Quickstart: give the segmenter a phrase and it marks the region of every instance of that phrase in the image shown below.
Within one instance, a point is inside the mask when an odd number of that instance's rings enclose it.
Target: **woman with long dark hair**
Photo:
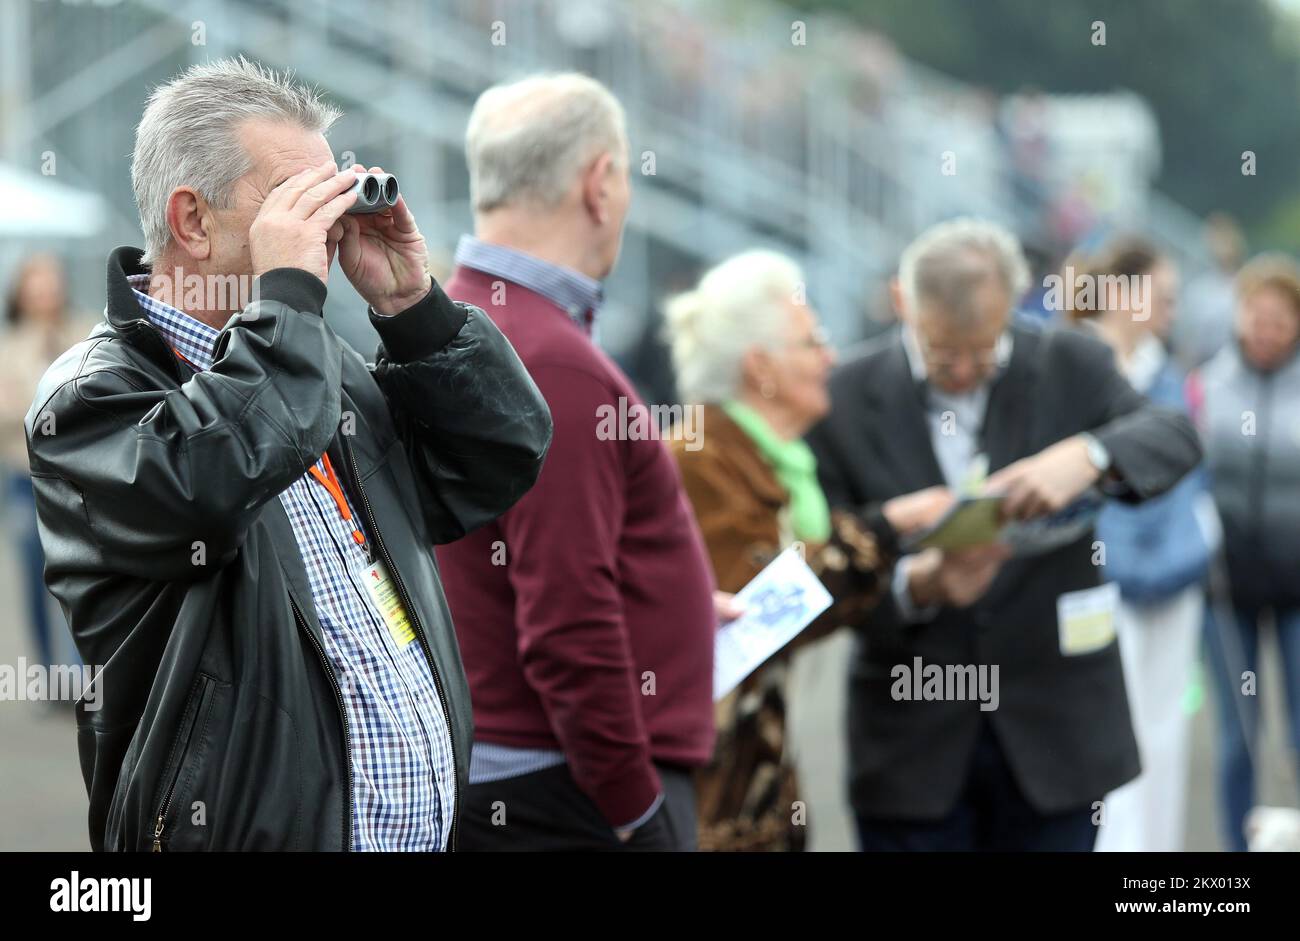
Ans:
[[[70,315],[63,266],[55,256],[45,254],[32,255],[19,266],[6,300],[5,329],[0,335],[0,461],[7,498],[7,526],[16,541],[35,654],[40,664],[52,665],[58,656],[53,639],[48,594],[43,581],[44,558],[38,534],[28,462],[24,422],[39,380],[49,365],[63,352],[85,336],[85,324],[75,322]]]

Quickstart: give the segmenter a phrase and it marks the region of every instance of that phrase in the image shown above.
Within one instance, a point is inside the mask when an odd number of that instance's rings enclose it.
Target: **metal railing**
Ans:
[[[239,52],[296,72],[351,107],[333,138],[336,148],[376,153],[401,172],[431,243],[447,247],[471,224],[462,152],[463,129],[475,96],[488,85],[537,70],[581,69],[609,84],[628,112],[634,174],[653,158],[654,173],[638,176],[625,253],[610,292],[644,300],[658,297],[664,258],[700,265],[758,242],[778,246],[804,262],[815,298],[833,331],[848,338],[857,335],[866,286],[893,267],[898,251],[922,226],[959,211],[993,216],[1030,235],[1034,220],[989,146],[948,177],[918,131],[955,122],[952,102],[971,92],[957,82],[900,59],[890,76],[872,76],[855,57],[858,35],[834,19],[796,14],[775,4],[747,5],[743,27],[724,33],[701,10],[609,0],[435,0],[371,0],[363,6],[342,0],[134,0],[104,8],[47,1],[31,5],[31,104],[20,124],[27,148],[56,145],[85,180],[113,201],[124,220],[133,215],[125,162],[147,82],[159,80],[189,62]],[[1155,193],[1150,201],[1152,230],[1182,261],[1201,257],[1195,217]],[[803,21],[808,45],[791,42],[794,22]]]

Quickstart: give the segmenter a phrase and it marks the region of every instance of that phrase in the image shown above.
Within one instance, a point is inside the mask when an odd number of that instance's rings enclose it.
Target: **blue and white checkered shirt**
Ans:
[[[418,638],[399,646],[359,578],[369,564],[330,494],[308,473],[280,494],[303,559],[328,658],[343,694],[352,747],[352,847],[358,851],[440,851],[446,849],[455,801],[454,768],[450,732],[432,673]],[[129,278],[141,307],[169,344],[197,369],[209,369],[219,331],[148,295],[148,274]],[[360,515],[352,513],[355,524],[362,527]]]

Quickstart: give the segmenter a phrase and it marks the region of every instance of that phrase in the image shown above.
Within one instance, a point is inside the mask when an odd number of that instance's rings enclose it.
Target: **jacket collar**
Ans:
[[[107,267],[107,292],[106,321],[120,330],[126,330],[139,321],[147,319],[132,289],[127,277],[149,273],[141,264],[142,250],[128,246],[116,248],[109,256]]]
[[[106,322],[117,331],[123,339],[160,366],[170,370],[180,382],[183,375],[175,357],[158,329],[149,321],[128,280],[128,276],[148,273],[141,263],[143,250],[123,245],[110,254],[107,264],[107,300],[104,314]]]
[[[707,431],[708,449],[717,459],[729,462],[742,477],[751,491],[764,502],[779,506],[788,501],[789,495],[777,478],[771,467],[764,459],[752,439],[719,405],[705,405],[703,412],[703,426]]]
[[[1037,385],[1040,375],[1040,353],[1044,335],[1040,329],[1016,324],[1008,331],[1014,335],[1014,345],[1008,363],[992,384],[981,434],[981,448],[988,456],[990,473],[1023,456],[1031,425],[1032,410],[1037,400]]]
[[[885,355],[880,366],[882,381],[873,384],[874,393],[868,407],[873,415],[864,422],[872,435],[878,460],[893,466],[896,479],[905,491],[943,483],[944,479],[931,442],[925,411],[924,385],[915,380],[900,331]]]
[[[877,443],[880,459],[893,466],[898,479],[915,485],[912,489],[945,483],[936,457],[925,412],[925,388],[917,383],[900,329],[883,362],[884,381],[876,385],[876,397],[872,405],[878,417],[868,425],[879,432]],[[1015,323],[1008,328],[1009,348],[1006,363],[991,381],[983,425],[979,434],[979,448],[988,455],[990,472],[1002,467],[1021,456],[1030,428],[1030,414],[1039,373],[1037,359],[1042,336],[1040,331]]]

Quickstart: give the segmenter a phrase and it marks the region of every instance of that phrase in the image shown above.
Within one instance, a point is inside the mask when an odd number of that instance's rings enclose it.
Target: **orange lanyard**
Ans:
[[[197,372],[203,371],[195,364],[180,352],[177,348],[173,346],[172,349],[175,355],[191,367]]]
[[[352,537],[355,543],[366,550],[366,537],[354,521],[351,511],[331,462],[327,454],[323,454],[321,460],[326,472],[322,473],[316,466],[309,467],[309,473],[324,487],[334,500],[341,516],[345,522],[352,525]]]

